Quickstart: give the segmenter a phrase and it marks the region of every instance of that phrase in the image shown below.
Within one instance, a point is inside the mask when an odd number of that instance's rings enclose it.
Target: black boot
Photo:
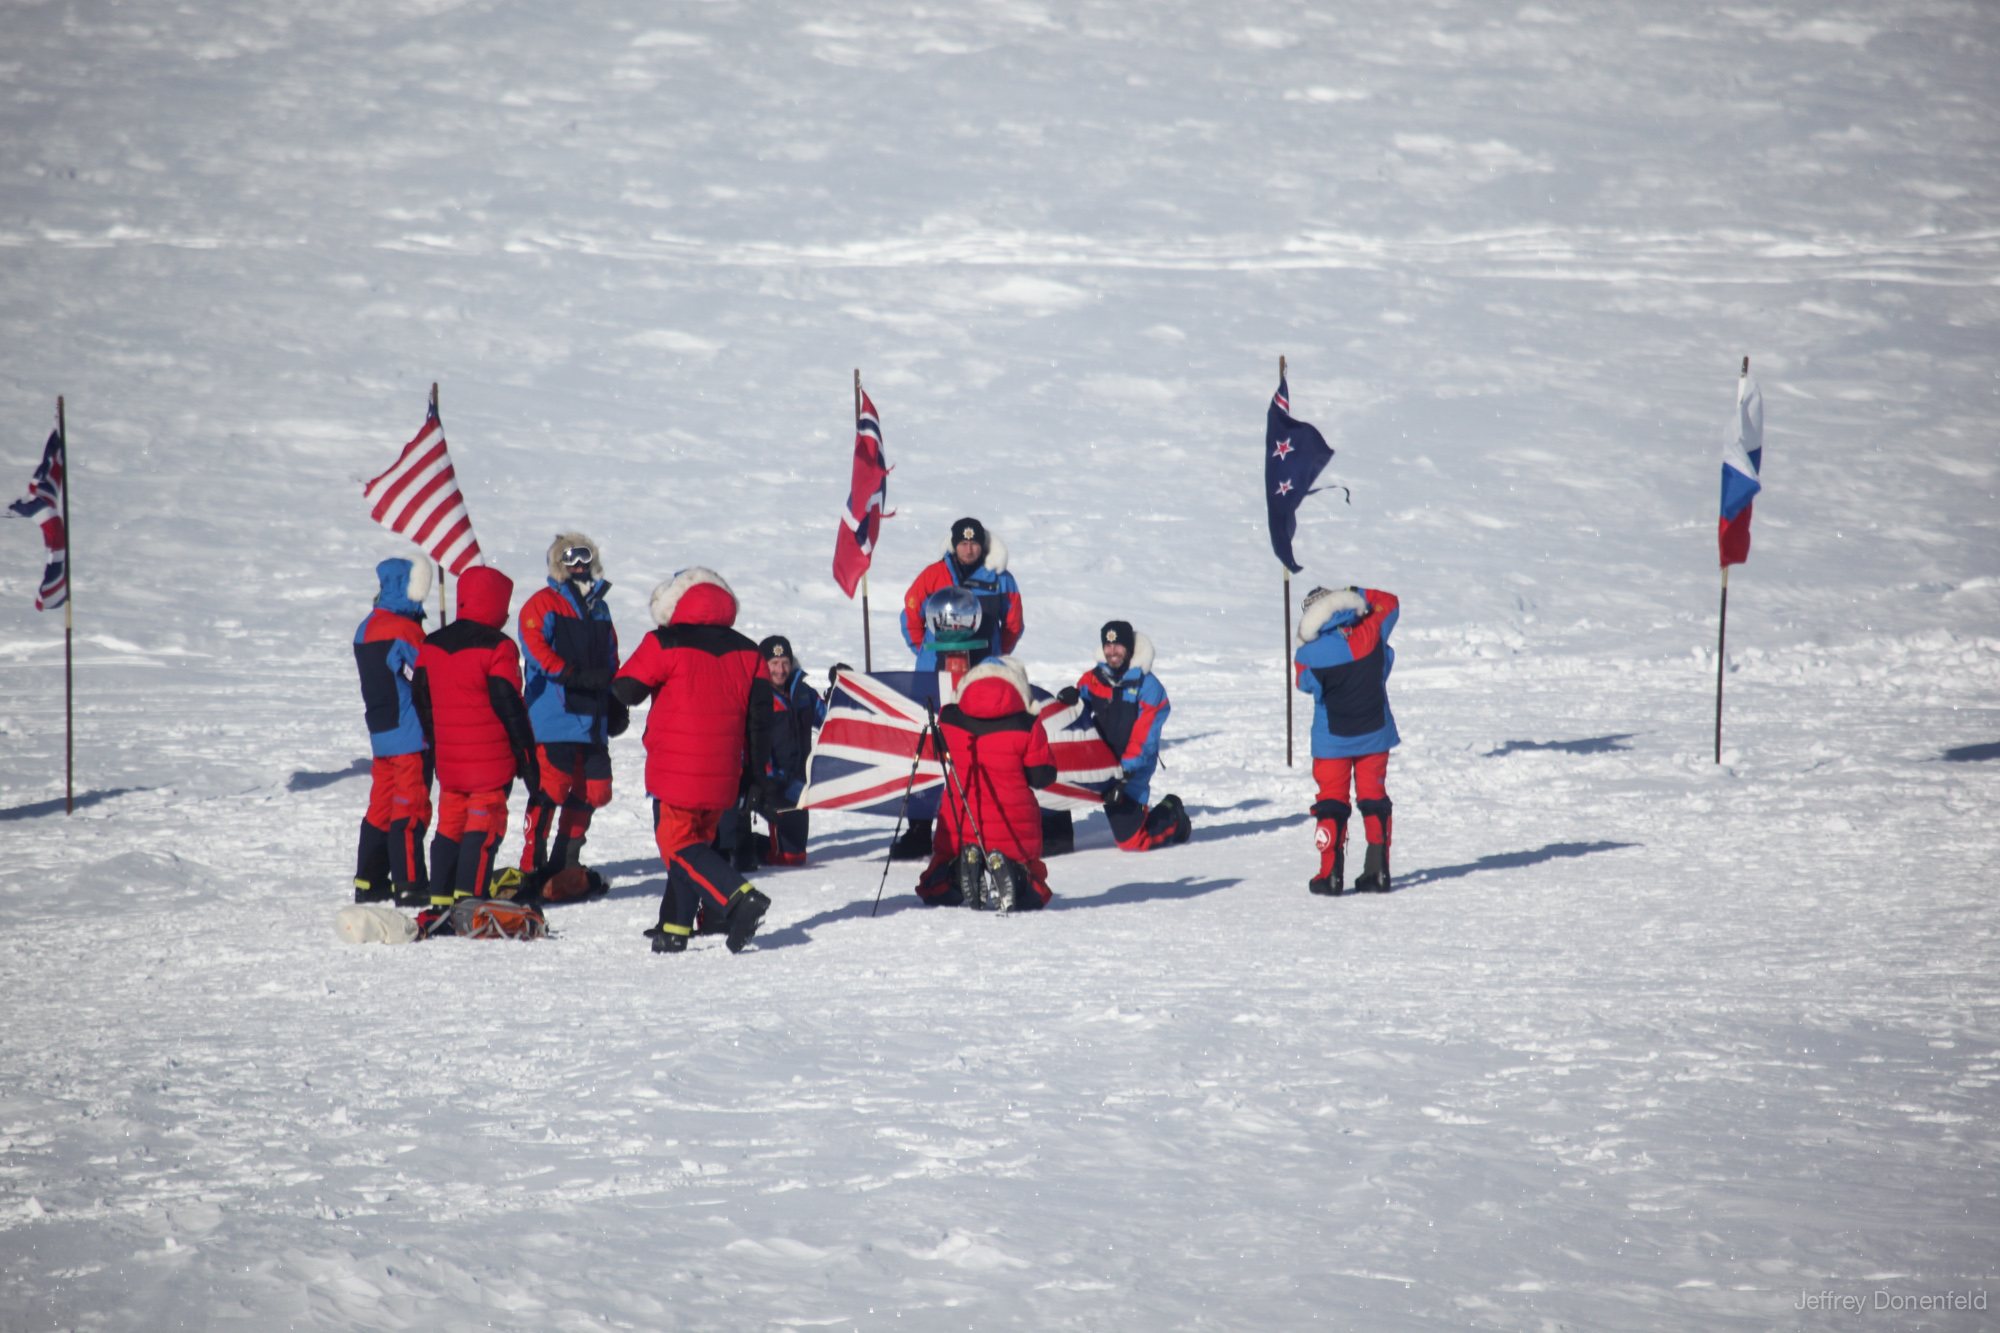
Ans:
[[[687,935],[657,926],[642,932],[651,939],[651,952],[658,954],[669,954],[686,952],[688,939]]]
[[[770,899],[753,887],[746,886],[737,892],[727,915],[728,930],[726,945],[731,953],[740,953],[753,936],[770,904]]]
[[[1363,870],[1354,883],[1355,892],[1390,892],[1392,887],[1389,868],[1388,845],[1381,843],[1371,843],[1367,845]]]
[[[454,900],[460,846],[459,842],[439,835],[433,838],[430,850],[431,870],[426,901],[433,906],[449,906]]]
[[[376,827],[365,819],[361,822],[355,875],[353,881],[354,901],[359,904],[383,901],[392,897],[390,839],[389,831]]]
[[[1044,859],[1072,853],[1074,849],[1074,824],[1072,812],[1067,810],[1053,811],[1044,809],[1040,813],[1040,817],[1043,845],[1042,854]]]
[[[982,911],[988,906],[984,874],[985,860],[984,853],[975,846],[968,846],[962,849],[955,863],[956,885],[965,906]]]
[[[928,860],[933,854],[932,830],[933,820],[912,820],[905,832],[890,848],[890,861]]]
[[[1176,795],[1170,793],[1161,800],[1161,809],[1171,808],[1174,821],[1173,831],[1167,840],[1168,845],[1184,844],[1190,840],[1192,830],[1191,821],[1180,798]]]

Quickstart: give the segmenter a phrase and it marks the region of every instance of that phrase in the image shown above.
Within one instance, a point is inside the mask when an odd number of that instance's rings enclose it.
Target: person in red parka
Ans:
[[[429,636],[418,653],[412,690],[427,742],[432,746],[440,795],[437,827],[431,850],[431,904],[448,905],[459,897],[484,895],[507,825],[507,803],[514,777],[523,777],[531,791],[539,788],[538,764],[531,725],[521,695],[522,680],[518,646],[499,628],[507,622],[513,584],[497,569],[480,566],[466,570],[458,582],[458,616],[452,623]]]
[[[769,760],[773,692],[767,669],[756,643],[733,628],[738,609],[735,595],[717,572],[691,567],[655,589],[650,606],[658,628],[641,641],[612,682],[613,694],[628,707],[651,700],[645,732],[647,792],[653,801],[656,843],[668,873],[658,924],[647,931],[656,953],[684,952],[699,912],[724,924],[729,951],[739,953],[755,932],[771,900],[739,875],[711,845],[721,813],[735,805],[752,775],[763,775]]]
[[[1052,900],[1044,862],[1041,813],[1034,791],[1052,784],[1058,772],[1046,732],[1034,711],[1026,670],[1008,658],[993,658],[975,667],[963,677],[956,701],[938,713],[938,721],[950,758],[932,861],[920,879],[917,893],[929,905],[956,906],[966,902],[957,861],[970,846],[1005,857],[1013,910],[1037,910]]]

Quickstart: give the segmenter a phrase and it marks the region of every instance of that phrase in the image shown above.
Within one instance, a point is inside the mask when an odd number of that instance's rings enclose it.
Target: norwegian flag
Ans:
[[[67,573],[68,542],[63,515],[65,505],[66,465],[64,442],[60,431],[52,431],[46,445],[42,462],[34,474],[27,496],[9,505],[8,514],[39,522],[43,532],[48,559],[35,602],[38,610],[54,609],[68,601]]]
[[[808,760],[806,787],[798,803],[801,808],[836,809],[894,817],[902,811],[905,786],[910,788],[909,819],[936,818],[945,782],[934,739],[922,737],[927,723],[926,700],[935,699],[940,709],[955,699],[955,683],[949,672],[900,672],[867,674],[843,670],[830,696],[827,713]],[[1082,703],[1065,705],[1037,687],[1033,689],[1039,716],[1049,736],[1058,771],[1056,782],[1036,794],[1045,809],[1087,809],[1101,806],[1103,785],[1120,772],[1120,766],[1085,716]],[[916,759],[916,778],[911,786],[911,760]]]
[[[484,560],[459,488],[436,407],[432,405],[420,430],[389,469],[365,484],[364,493],[372,503],[371,518],[386,528],[413,541],[453,576]]]
[[[879,419],[871,399],[862,391],[857,421],[849,500],[841,518],[833,564],[833,575],[845,594],[852,598],[860,580],[869,568],[882,520],[893,515],[893,511],[885,511],[887,478],[891,470],[885,463]]]

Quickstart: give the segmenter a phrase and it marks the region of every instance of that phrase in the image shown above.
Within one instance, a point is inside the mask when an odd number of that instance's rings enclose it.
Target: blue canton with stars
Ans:
[[[1315,426],[1294,419],[1289,412],[1289,398],[1286,380],[1282,378],[1268,410],[1264,468],[1265,492],[1272,547],[1279,560],[1294,574],[1303,570],[1292,554],[1299,505],[1307,495],[1316,493],[1312,486],[1335,454]]]

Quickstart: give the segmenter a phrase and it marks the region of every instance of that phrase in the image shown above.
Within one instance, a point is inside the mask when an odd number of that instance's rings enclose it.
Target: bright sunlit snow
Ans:
[[[71,437],[79,811],[63,816],[62,614],[32,610],[43,550],[33,525],[0,521],[0,1328],[273,1329],[1989,1329],[2000,1316],[2000,820],[2000,81],[2000,10],[1985,4],[1046,3],[14,0],[0,19],[0,493],[22,492],[64,394]],[[655,583],[696,562],[724,572],[752,635],[786,632],[813,673],[862,658],[860,615],[828,573],[850,467],[853,368],[881,410],[893,508],[870,580],[876,665],[906,666],[892,616],[955,516],[979,515],[1012,549],[1036,683],[1072,682],[1112,616],[1151,635],[1174,707],[1157,787],[1188,802],[1192,845],[1127,856],[1093,815],[1052,871],[1054,911],[1010,919],[918,908],[902,863],[872,918],[887,821],[817,815],[811,864],[755,877],[775,905],[751,951],[646,952],[662,881],[642,797],[639,728],[614,743],[618,793],[588,843],[612,896],[552,911],[549,942],[342,945],[368,744],[349,644],[383,557],[412,549],[370,523],[360,489],[418,429],[432,381],[485,554],[532,592],[552,533],[578,527],[599,540],[628,649]],[[1258,498],[1264,408],[1287,356],[1294,409],[1340,451],[1301,516],[1299,581],[1397,592],[1394,894],[1313,898],[1308,762],[1286,767],[1281,585]],[[1749,562],[1732,573],[1723,762],[1714,762],[1718,470],[1745,354],[1766,396],[1764,474]],[[1873,1305],[1981,1292],[1982,1309]]]

